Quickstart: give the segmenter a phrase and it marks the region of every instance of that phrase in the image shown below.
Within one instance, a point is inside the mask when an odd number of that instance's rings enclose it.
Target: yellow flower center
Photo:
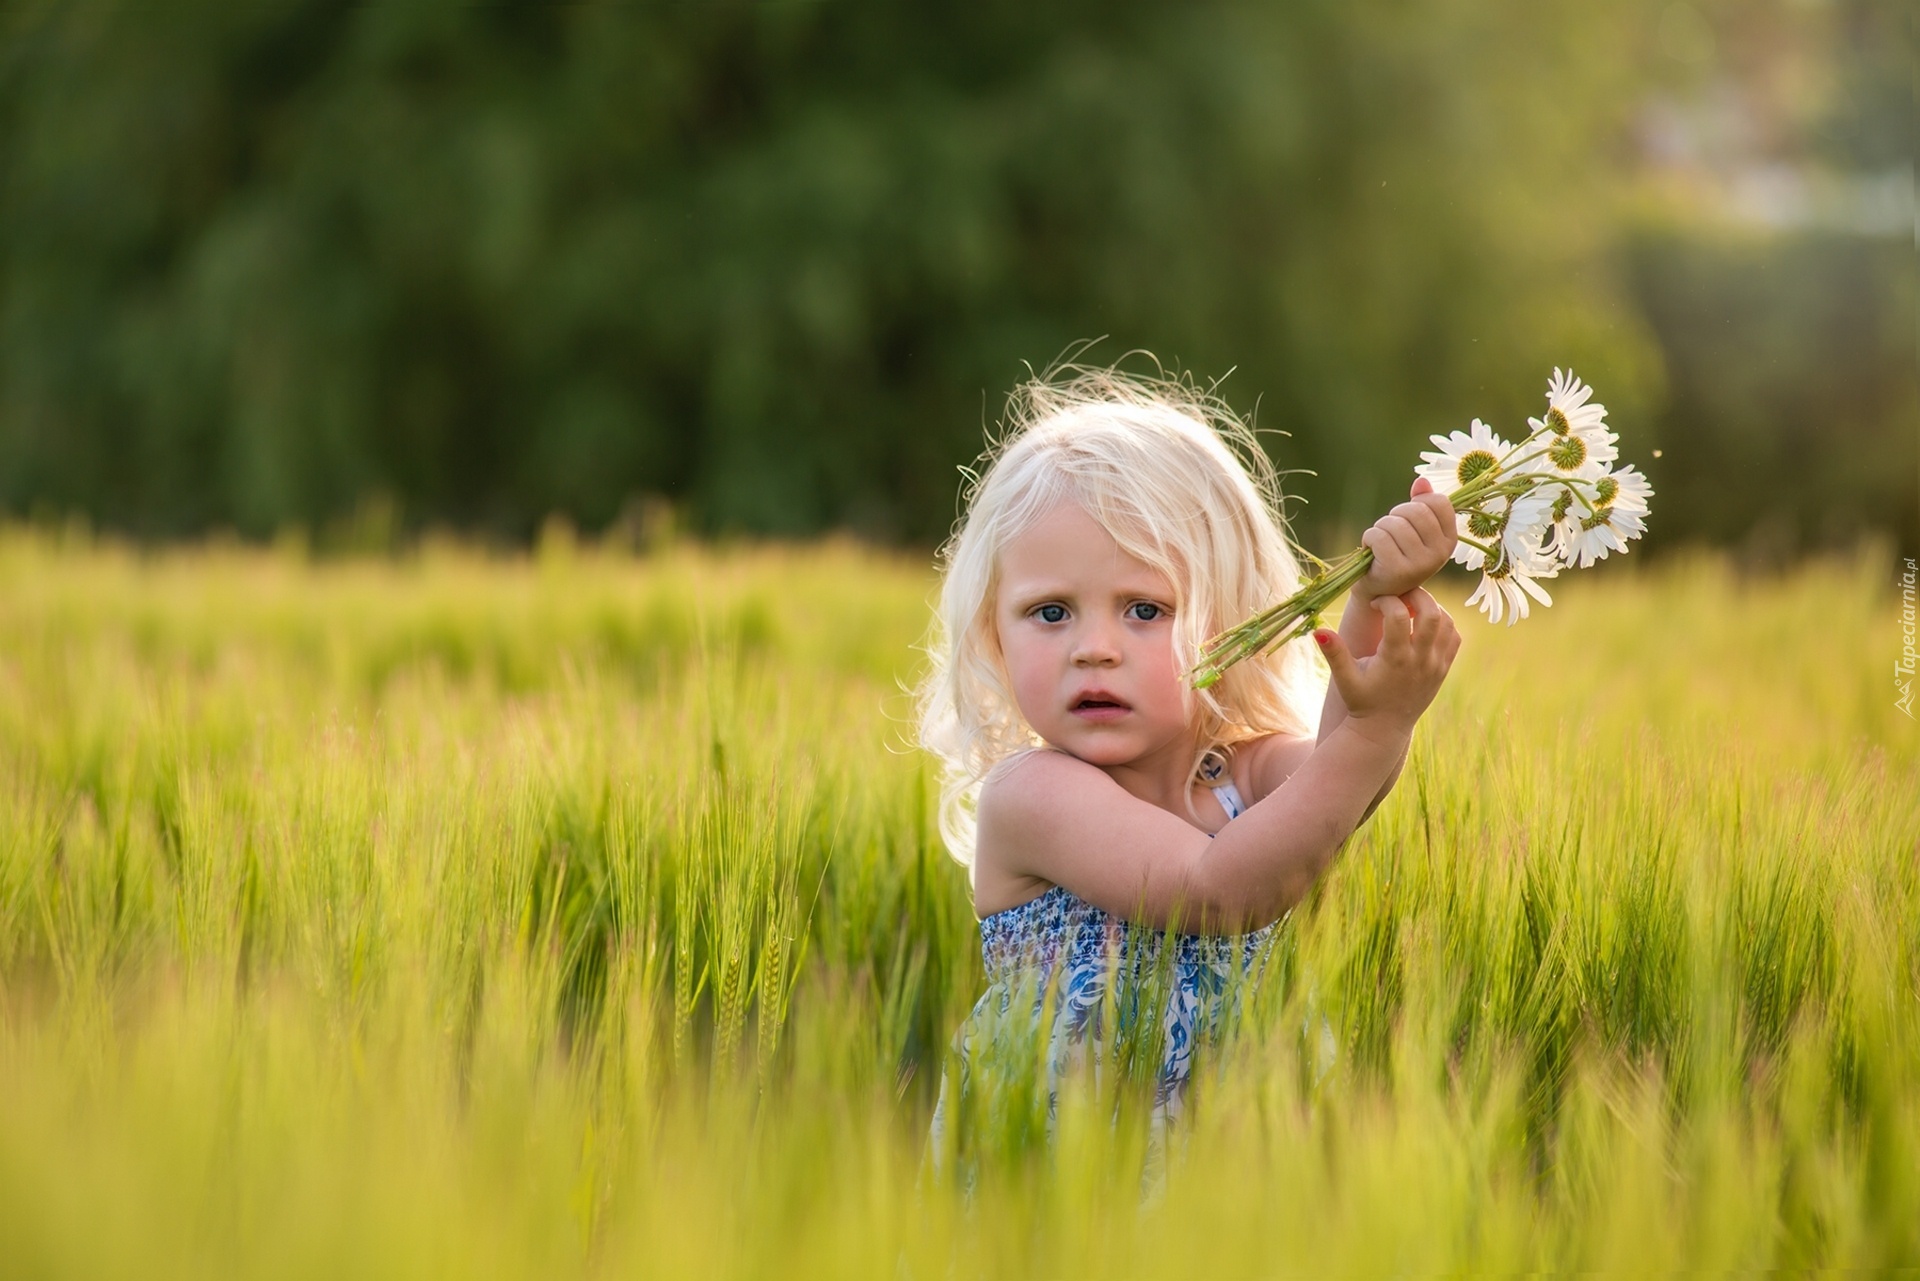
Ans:
[[[1588,455],[1587,443],[1579,435],[1567,434],[1558,438],[1548,446],[1547,455],[1556,468],[1565,471],[1574,471],[1585,462]]]
[[[1463,486],[1492,469],[1498,461],[1493,454],[1484,450],[1475,450],[1462,456],[1457,467],[1458,483]]]
[[[1564,412],[1558,406],[1550,408],[1546,416],[1547,424],[1556,435],[1566,435],[1570,430],[1570,423]]]
[[[1487,538],[1499,534],[1504,528],[1508,519],[1505,513],[1495,516],[1477,510],[1470,513],[1468,517],[1468,532],[1476,537]]]

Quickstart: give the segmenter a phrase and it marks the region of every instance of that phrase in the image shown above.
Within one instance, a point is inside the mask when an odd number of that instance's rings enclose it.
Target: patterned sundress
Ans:
[[[1260,964],[1272,926],[1237,936],[1178,934],[1132,924],[1056,885],[1029,902],[990,915],[979,922],[987,986],[955,1040],[960,1095],[970,1090],[976,1040],[1035,1032],[1045,1039],[1046,1130],[1053,1131],[1060,1076],[1091,1056],[1097,1073],[1101,1044],[1113,1035],[1138,1037],[1152,1028],[1136,1025],[1157,1015],[1159,1060],[1154,1077],[1150,1120],[1155,1147],[1182,1110],[1197,1041],[1218,1031],[1224,1013]],[[944,1078],[931,1129],[936,1161],[958,1100],[952,1078]],[[1232,821],[1246,806],[1221,764],[1209,757],[1215,795]],[[1117,1017],[1119,1027],[1101,1026],[1106,1017]],[[1043,1024],[1052,1002],[1051,1024]]]

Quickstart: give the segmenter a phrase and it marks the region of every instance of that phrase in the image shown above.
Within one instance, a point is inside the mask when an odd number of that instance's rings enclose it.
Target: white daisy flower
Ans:
[[[1501,532],[1501,545],[1507,559],[1522,562],[1541,551],[1542,537],[1550,527],[1552,497],[1536,488],[1514,499]]]
[[[1619,487],[1610,500],[1613,507],[1645,514],[1649,508],[1648,500],[1654,493],[1646,477],[1635,470],[1633,465],[1629,464],[1609,474]]]
[[[1485,553],[1464,540],[1469,534],[1469,516],[1463,513],[1458,515],[1456,546],[1449,559],[1470,570],[1481,568],[1485,561]]]
[[[1601,471],[1588,490],[1593,511],[1569,499],[1565,508],[1556,500],[1550,549],[1553,555],[1568,566],[1586,568],[1615,551],[1626,552],[1626,542],[1643,534],[1651,490],[1645,477],[1629,466],[1616,473]]]
[[[1605,407],[1597,402],[1591,403],[1592,389],[1575,377],[1570,370],[1563,372],[1556,367],[1549,382],[1549,409],[1545,423],[1539,425],[1551,426],[1555,434],[1604,430]]]
[[[1491,624],[1500,622],[1504,612],[1510,627],[1529,614],[1529,595],[1544,605],[1551,605],[1551,597],[1534,580],[1556,576],[1561,566],[1546,555],[1532,553],[1522,557],[1510,558],[1502,556],[1495,566],[1485,571],[1479,586],[1465,603],[1482,608]]]
[[[1457,542],[1452,558],[1470,570],[1483,568],[1485,553],[1464,540],[1468,538],[1495,545],[1496,553],[1506,558],[1524,561],[1527,556],[1539,552],[1543,535],[1551,526],[1552,497],[1536,488],[1512,500],[1500,495],[1492,495],[1483,500],[1478,509],[1457,513],[1457,533],[1461,540]]]
[[[1548,388],[1549,408],[1544,419],[1528,419],[1535,434],[1547,433],[1539,443],[1545,453],[1526,462],[1526,469],[1543,474],[1572,475],[1590,463],[1607,463],[1617,459],[1617,436],[1606,427],[1604,405],[1589,402],[1593,391],[1570,373],[1555,369]]]
[[[1644,513],[1631,511],[1616,507],[1600,507],[1593,513],[1582,518],[1572,536],[1556,541],[1556,553],[1569,566],[1586,568],[1615,551],[1626,552],[1627,542],[1644,532]]]
[[[1652,490],[1646,478],[1627,465],[1614,472],[1618,438],[1605,424],[1605,408],[1572,372],[1555,369],[1549,382],[1546,417],[1529,421],[1533,430],[1517,450],[1477,418],[1468,430],[1429,438],[1438,449],[1421,453],[1417,473],[1454,504],[1459,538],[1451,559],[1483,575],[1467,604],[1483,611],[1491,622],[1513,624],[1528,616],[1534,603],[1550,607],[1553,601],[1541,583],[1566,568],[1585,567],[1627,547],[1644,532]],[[1373,554],[1363,546],[1332,564],[1318,562],[1321,571],[1286,600],[1209,639],[1188,678],[1194,689],[1210,687],[1236,662],[1266,651],[1289,634],[1296,636],[1365,575]]]
[[[1617,489],[1617,482],[1609,479],[1609,473],[1605,464],[1589,460],[1564,480],[1575,482],[1571,485],[1548,482],[1542,484],[1536,492],[1549,496],[1547,554],[1564,561],[1563,549],[1578,532],[1581,519],[1603,503],[1595,494],[1604,486],[1610,490]]]
[[[1522,469],[1538,474],[1571,477],[1590,464],[1606,464],[1617,460],[1616,436],[1603,428],[1597,435],[1572,432],[1550,436],[1528,451],[1533,456],[1526,459]]]
[[[1436,491],[1448,496],[1489,471],[1513,448],[1476,417],[1468,432],[1455,431],[1446,437],[1434,435],[1430,438],[1440,451],[1423,451],[1420,456],[1424,461],[1416,470],[1417,475],[1428,479]]]
[[[1616,514],[1612,508],[1603,508],[1574,522],[1573,531],[1569,535],[1556,526],[1555,555],[1569,567],[1588,568],[1597,560],[1606,558],[1612,551],[1625,549],[1626,540],[1611,522],[1627,514]]]

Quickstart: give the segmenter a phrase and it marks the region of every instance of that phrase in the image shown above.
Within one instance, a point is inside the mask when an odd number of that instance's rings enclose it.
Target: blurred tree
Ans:
[[[1659,523],[1664,537],[1738,544],[1747,561],[1770,566],[1808,548],[1846,546],[1868,532],[1892,533],[1902,547],[1920,546],[1920,368],[1916,368],[1916,286],[1910,120],[1911,14],[1881,0],[1823,0],[1819,3],[1675,0],[1663,11],[1657,35],[1666,71],[1642,121],[1644,165],[1635,182],[1640,196],[1622,234],[1623,259],[1638,308],[1649,320],[1663,354],[1671,394],[1651,425],[1664,450]]]
[[[149,534],[323,523],[384,494],[406,518],[524,537],[555,509],[599,528],[641,494],[668,494],[704,529],[798,533],[841,524],[880,537],[934,540],[952,523],[957,476],[1012,382],[1080,338],[1111,334],[1095,358],[1143,347],[1205,377],[1239,367],[1222,391],[1292,437],[1273,449],[1306,497],[1309,540],[1343,538],[1400,495],[1424,437],[1479,415],[1510,429],[1536,408],[1549,366],[1570,363],[1602,389],[1633,451],[1648,442],[1669,369],[1617,256],[1632,124],[1664,8],[1651,0],[1592,6],[1477,0],[1371,6],[1238,2],[876,5],[849,0],[697,4],[179,3],[134,7],[26,1],[0,10],[0,505],[84,509],[103,523]]]
[[[1674,371],[1672,399],[1656,424],[1656,439],[1664,441],[1658,512],[1667,537],[1736,544],[1750,564],[1772,568],[1804,549],[1846,547],[1873,530],[1896,535],[1904,546],[1914,547],[1913,511],[1920,494],[1920,415],[1916,414],[1912,317],[1916,308],[1909,246],[1833,234],[1796,236],[1784,247],[1761,241],[1707,242],[1649,228],[1631,247],[1636,283]]]

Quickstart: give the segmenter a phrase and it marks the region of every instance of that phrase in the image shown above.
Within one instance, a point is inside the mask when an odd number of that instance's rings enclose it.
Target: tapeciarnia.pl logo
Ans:
[[[1905,572],[1900,576],[1902,604],[1900,616],[1902,636],[1902,651],[1895,664],[1894,673],[1897,695],[1895,706],[1913,719],[1913,679],[1916,669],[1916,562],[1914,558],[1905,558]]]

